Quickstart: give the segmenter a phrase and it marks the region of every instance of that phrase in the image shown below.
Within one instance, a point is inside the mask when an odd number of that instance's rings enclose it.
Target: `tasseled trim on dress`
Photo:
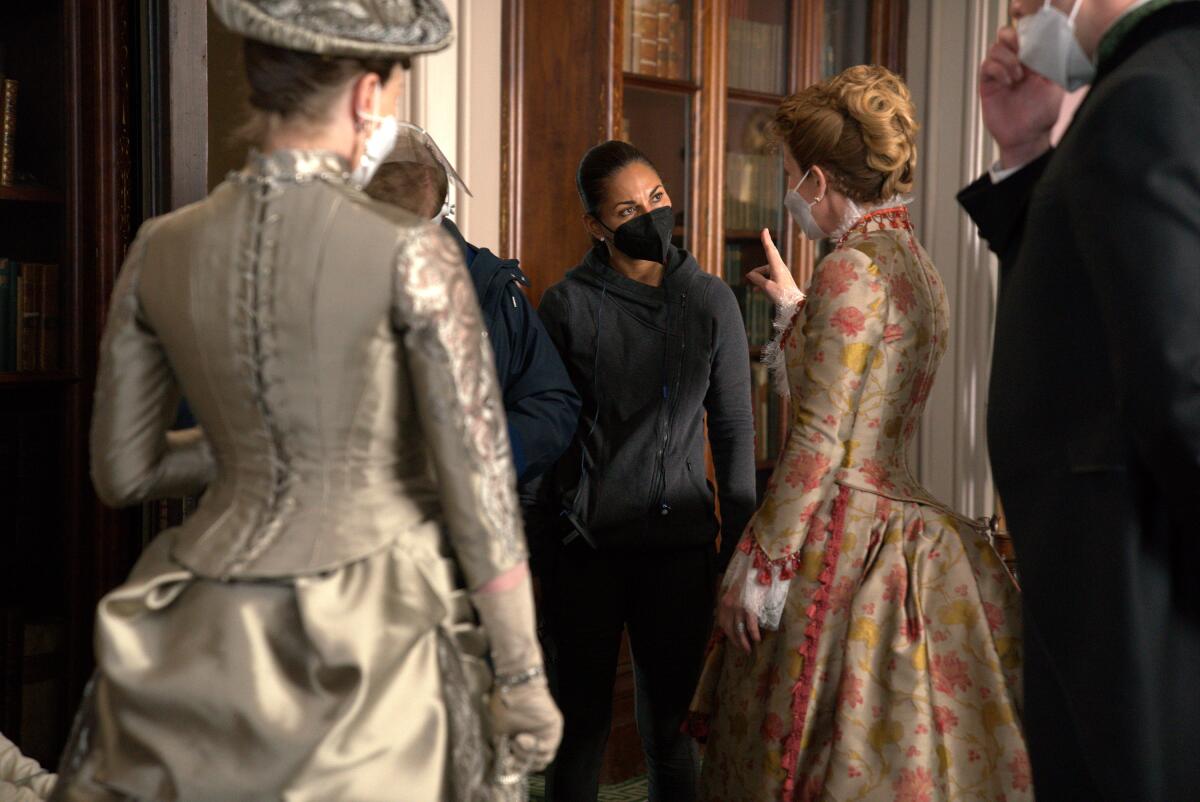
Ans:
[[[817,652],[824,623],[829,607],[830,590],[836,573],[850,492],[848,487],[842,486],[834,503],[828,540],[826,544],[819,584],[806,611],[807,621],[804,642],[798,650],[803,659],[801,675],[792,692],[792,728],[784,743],[782,763],[786,773],[783,789],[783,799],[788,802],[795,799],[799,756],[814,683]]]

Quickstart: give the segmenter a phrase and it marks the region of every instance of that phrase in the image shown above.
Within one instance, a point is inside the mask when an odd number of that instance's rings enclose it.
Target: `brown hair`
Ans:
[[[286,123],[301,122],[320,124],[326,120],[332,98],[348,81],[364,73],[376,73],[382,81],[388,80],[396,63],[408,70],[409,60],[370,59],[326,56],[282,48],[247,38],[243,44],[244,63],[249,89],[250,118],[240,133],[247,139],[260,142],[274,118]]]
[[[882,66],[856,66],[788,97],[780,104],[772,123],[772,132],[786,147],[802,170],[818,165],[828,172],[831,185],[854,201],[869,203],[879,202],[910,190],[914,182],[917,157],[915,110],[908,89],[898,76]]]
[[[412,162],[385,162],[379,168],[364,190],[372,198],[403,208],[423,219],[432,219],[440,210],[448,196],[449,182],[445,170],[439,167]]]

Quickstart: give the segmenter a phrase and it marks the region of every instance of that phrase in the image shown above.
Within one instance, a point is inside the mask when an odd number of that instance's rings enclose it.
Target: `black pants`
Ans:
[[[635,669],[636,719],[649,771],[649,793],[651,802],[689,802],[695,799],[699,760],[695,743],[680,730],[696,684],[713,622],[716,556],[712,546],[662,551],[597,552],[581,540],[558,548],[543,580],[543,607],[553,691],[565,719],[563,742],[547,774],[547,798],[553,802],[589,802],[597,798],[599,773],[611,726],[613,689],[622,630],[628,630]]]

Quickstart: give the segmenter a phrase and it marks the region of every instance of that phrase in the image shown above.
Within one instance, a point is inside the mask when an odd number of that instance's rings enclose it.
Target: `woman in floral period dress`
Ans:
[[[835,248],[817,267],[805,298],[764,232],[770,264],[750,276],[778,304],[777,338],[766,354],[790,403],[790,432],[763,504],[747,528],[726,578],[718,613],[719,624],[689,719],[692,732],[707,739],[701,799],[713,802],[776,800],[1031,800],[1030,769],[1020,722],[1020,625],[1018,591],[982,528],[934,500],[913,477],[905,458],[948,339],[948,306],[939,274],[916,238],[900,196],[912,187],[916,159],[914,111],[907,89],[896,76],[881,67],[855,67],[782,102],[773,126],[784,148],[790,186],[786,206],[809,238],[831,238]]]

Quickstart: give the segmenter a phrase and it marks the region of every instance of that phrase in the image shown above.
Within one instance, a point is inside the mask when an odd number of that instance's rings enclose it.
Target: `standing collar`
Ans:
[[[245,168],[235,175],[243,180],[256,181],[273,181],[303,183],[319,180],[341,183],[349,182],[348,163],[344,158],[328,150],[306,149],[280,149],[267,154],[252,150]]]

